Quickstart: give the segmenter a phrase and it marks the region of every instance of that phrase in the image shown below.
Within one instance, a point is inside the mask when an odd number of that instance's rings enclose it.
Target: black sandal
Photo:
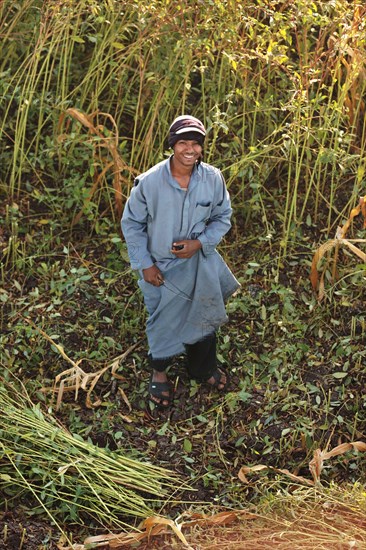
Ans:
[[[167,382],[157,382],[153,381],[153,374],[151,374],[150,377],[148,390],[150,395],[150,400],[153,403],[159,408],[166,409],[170,407],[172,402],[172,388],[171,383]],[[160,403],[151,398],[152,396],[160,400]],[[168,395],[164,395],[163,392],[168,392]],[[167,401],[168,403],[164,405],[163,401]]]
[[[213,388],[217,388],[219,392],[225,392],[229,384],[229,377],[227,373],[222,370],[218,368],[217,368],[206,381],[207,384]],[[226,378],[226,382],[224,383],[221,381],[223,374]],[[208,380],[212,377],[214,378],[214,382],[212,383],[208,382]],[[223,387],[219,389],[219,385],[223,385]]]

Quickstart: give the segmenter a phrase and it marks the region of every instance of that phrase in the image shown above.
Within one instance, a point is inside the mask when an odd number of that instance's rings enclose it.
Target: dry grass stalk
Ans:
[[[330,451],[322,451],[318,449],[314,452],[314,456],[312,460],[309,464],[309,468],[313,477],[315,483],[320,481],[320,476],[323,466],[324,461],[328,459],[345,453],[352,450],[356,450],[360,452],[366,452],[366,443],[359,441],[355,442],[345,443],[341,444],[334,448]]]
[[[328,260],[323,270],[319,281],[318,264],[325,255],[335,249],[333,261],[332,278],[333,282],[336,278],[336,273],[339,249],[342,245],[348,248],[364,262],[366,262],[366,254],[352,243],[366,243],[366,239],[346,239],[346,234],[355,216],[356,216],[362,213],[364,220],[364,228],[366,228],[366,195],[359,200],[359,205],[352,210],[349,218],[343,227],[338,227],[336,232],[335,239],[330,240],[319,247],[315,253],[312,262],[310,277],[311,283],[314,291],[318,291],[318,300],[320,301],[324,298],[325,292],[325,285],[324,280],[329,262]]]
[[[89,408],[93,408],[98,407],[101,403],[100,398],[93,402],[91,399],[91,394],[99,380],[109,369],[112,377],[122,380],[125,378],[116,372],[119,367],[121,361],[125,359],[137,346],[138,342],[129,347],[124,353],[115,358],[113,362],[109,364],[95,373],[85,373],[77,364],[72,368],[66,370],[56,376],[53,391],[58,393],[56,408],[57,411],[61,405],[64,391],[75,391],[75,401],[77,400],[79,387],[88,393],[86,393],[86,406]],[[57,388],[58,383],[59,387]]]
[[[88,129],[90,135],[99,138],[92,141],[94,148],[94,157],[102,162],[103,168],[100,173],[95,172],[94,181],[84,205],[83,209],[74,217],[72,224],[78,223],[86,207],[90,202],[96,190],[107,172],[111,169],[113,170],[113,184],[115,195],[115,209],[118,217],[121,217],[123,208],[122,191],[123,184],[128,185],[129,181],[123,177],[122,172],[126,170],[133,175],[136,175],[136,171],[125,163],[122,159],[118,151],[119,134],[115,120],[110,114],[97,111],[88,115],[74,108],[69,108],[60,116],[59,123],[59,129],[60,129],[67,114]],[[113,132],[110,132],[104,124],[95,124],[95,118],[103,117],[112,124]],[[101,157],[96,153],[99,147],[106,148],[112,158],[112,161]],[[60,141],[64,139],[65,135],[61,134],[59,138]]]
[[[87,538],[84,542],[86,546],[90,545],[94,547],[102,546],[108,544],[109,549],[116,549],[126,547],[141,541],[148,540],[153,537],[168,534],[170,531],[166,528],[170,528],[182,543],[184,548],[188,550],[194,550],[188,543],[182,532],[182,524],[166,518],[158,516],[151,516],[143,521],[140,527],[143,531],[140,533],[121,533],[116,535],[111,533],[104,535],[100,535]]]
[[[81,544],[70,546],[59,545],[59,550],[85,550],[89,547],[115,550],[132,547],[138,545],[139,550],[181,550],[189,548],[197,550],[255,550],[267,548],[275,548],[285,550],[328,550],[332,548],[340,550],[365,548],[366,538],[366,520],[361,506],[344,504],[337,495],[336,499],[331,496],[320,497],[314,502],[313,496],[306,491],[302,496],[289,497],[285,500],[278,499],[280,508],[264,513],[252,513],[245,510],[231,510],[211,515],[187,513],[185,521],[175,522],[154,516],[143,522],[144,532],[114,535],[110,533],[103,536],[89,537]],[[175,527],[174,534],[180,533],[179,540],[173,539],[167,527],[172,527],[172,522]]]

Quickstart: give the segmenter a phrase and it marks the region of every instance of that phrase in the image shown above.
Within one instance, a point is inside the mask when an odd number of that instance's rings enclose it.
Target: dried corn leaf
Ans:
[[[318,300],[321,302],[325,295],[325,270],[324,270],[321,275],[318,292]]]
[[[313,257],[310,274],[310,280],[314,291],[318,290],[318,300],[321,301],[324,297],[324,277],[327,266],[322,270],[322,274],[319,280],[318,268],[318,264],[327,252],[329,252],[335,248],[335,255],[333,261],[332,279],[335,280],[336,276],[339,246],[344,245],[349,248],[352,252],[364,261],[366,261],[366,254],[353,244],[351,240],[345,238],[347,232],[355,216],[362,214],[364,218],[364,227],[366,227],[366,196],[361,198],[358,206],[352,209],[348,220],[343,226],[337,228],[335,239],[330,240],[319,247],[316,251]],[[353,242],[366,242],[366,239],[356,239]]]
[[[187,548],[191,548],[182,533],[182,529],[198,525],[206,525],[221,526],[231,524],[244,517],[249,520],[257,518],[257,515],[241,510],[237,511],[225,511],[209,516],[198,513],[193,513],[188,516],[187,520],[179,524],[168,519],[158,516],[153,516],[145,520],[141,525],[146,531],[139,532],[112,534],[108,534],[89,537],[84,541],[84,545],[80,546],[79,550],[85,550],[92,545],[93,548],[101,547],[107,544],[110,549],[118,549],[151,539],[152,537],[171,533],[167,527],[170,527]],[[68,549],[62,547],[62,550],[72,550]]]
[[[313,478],[314,482],[319,482],[322,469],[323,469],[323,454],[321,450],[317,448],[314,452],[313,457],[309,464],[309,468]]]
[[[301,476],[298,476],[290,472],[286,469],[280,469],[265,465],[246,466],[242,466],[238,474],[239,479],[244,483],[249,483],[247,476],[248,473],[253,473],[268,470],[285,475],[294,481],[311,486],[320,481],[320,477],[323,467],[324,461],[334,456],[340,455],[352,450],[356,450],[360,452],[366,452],[366,443],[361,441],[357,441],[341,444],[329,451],[323,451],[317,448],[314,452],[313,458],[309,464],[309,468],[314,481],[308,479]]]
[[[362,207],[365,202],[365,197],[360,198],[359,205],[352,209],[349,218],[346,222],[342,228],[342,238],[345,238],[347,232],[354,218],[355,217],[360,214],[361,210],[362,212]]]
[[[315,482],[319,482],[321,473],[323,466],[324,461],[334,456],[339,456],[337,455],[343,454],[351,450],[356,450],[360,452],[366,452],[366,442],[358,441],[341,444],[329,451],[322,451],[319,449],[315,449],[313,458],[309,464],[309,468]]]
[[[314,291],[317,287],[318,281],[318,262],[323,258],[326,253],[334,248],[337,243],[336,239],[327,242],[320,246],[316,251],[313,258],[312,262],[310,278]]]
[[[228,525],[233,523],[239,519],[243,519],[243,518],[247,520],[256,519],[257,515],[249,512],[245,510],[232,510],[228,511],[220,512],[210,516],[203,514],[197,513],[193,513],[189,516],[187,521],[182,524],[182,527],[190,527],[194,525]]]
[[[59,131],[64,121],[67,114],[87,128],[90,134],[97,137],[98,141],[93,141],[94,149],[94,156],[97,157],[104,167],[101,173],[95,175],[94,182],[84,203],[83,209],[73,218],[73,224],[76,224],[80,219],[86,207],[90,202],[97,188],[108,170],[112,170],[113,176],[113,184],[115,195],[115,208],[119,217],[121,216],[123,207],[122,200],[123,195],[122,190],[122,184],[126,183],[126,179],[122,176],[122,171],[126,170],[135,176],[136,172],[133,168],[129,167],[122,159],[118,151],[118,145],[119,137],[117,125],[113,117],[108,113],[101,112],[97,111],[88,115],[74,108],[69,108],[60,116],[59,123]],[[103,117],[111,123],[113,128],[112,132],[108,131],[106,127],[102,124],[94,124],[95,117]],[[107,149],[113,161],[99,157],[96,152],[102,147]]]
[[[352,244],[349,240],[343,239],[343,244],[345,245],[355,254],[362,260],[365,262],[366,262],[366,253],[362,252],[359,248]],[[366,242],[366,239],[357,241]]]
[[[86,548],[84,544],[73,544],[70,546],[65,546],[64,542],[62,540],[56,544],[58,550],[86,550]]]
[[[171,528],[175,534],[186,547],[189,550],[193,550],[189,545],[181,531],[181,526],[179,526],[171,520],[160,516],[151,516],[142,522],[141,527],[145,531],[138,533],[130,533],[108,534],[89,537],[84,541],[85,549],[90,545],[94,547],[102,546],[108,544],[110,549],[119,549],[144,540],[149,540],[151,537],[169,533],[170,532],[167,527]]]
[[[366,194],[362,201],[360,201],[361,211],[364,218],[364,228],[366,228]]]
[[[187,546],[187,548],[191,548],[185,538],[181,531],[181,527],[175,524],[172,520],[165,518],[157,516],[153,516],[148,518],[143,522],[142,526],[145,527],[147,532],[149,532],[157,526],[166,527],[166,526],[170,527],[181,541],[181,542]]]
[[[238,514],[233,511],[227,511],[221,512],[216,514],[212,516],[203,516],[200,521],[197,521],[197,523],[203,523],[213,525],[228,525],[238,520]]]
[[[120,386],[118,389],[118,390],[121,395],[123,400],[127,406],[130,412],[132,411],[132,407],[125,392],[124,391]]]
[[[360,452],[366,452],[366,443],[361,441],[357,441],[353,442],[345,443],[339,445],[331,450],[325,453],[324,458],[325,459],[342,454],[351,450],[356,450]]]
[[[238,476],[241,481],[245,483],[249,483],[249,480],[247,479],[246,474],[251,473],[267,470],[273,471],[277,473],[283,474],[285,475],[294,481],[311,486],[314,485],[312,481],[300,476],[293,474],[286,469],[280,469],[265,465],[256,465],[251,467],[247,466],[243,466],[239,471]]]
[[[92,114],[88,116],[74,108],[70,108],[61,114],[59,118],[58,128],[59,140],[62,138],[66,138],[66,134],[59,134],[65,120],[67,114],[71,115],[73,118],[92,131],[94,127],[92,121],[96,113],[92,113]]]
[[[107,534],[93,536],[86,538],[82,547],[83,550],[90,548],[105,547],[108,543],[108,547],[111,548],[113,543],[115,548],[126,546],[137,543],[146,539],[146,533],[135,532],[137,533],[123,533],[115,534],[111,533]]]

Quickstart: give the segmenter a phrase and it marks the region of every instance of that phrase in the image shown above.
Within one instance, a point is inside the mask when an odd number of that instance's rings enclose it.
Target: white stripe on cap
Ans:
[[[174,134],[180,134],[190,132],[195,132],[199,133],[204,136],[206,135],[205,132],[196,127],[190,126],[186,127],[184,127],[174,132]]]

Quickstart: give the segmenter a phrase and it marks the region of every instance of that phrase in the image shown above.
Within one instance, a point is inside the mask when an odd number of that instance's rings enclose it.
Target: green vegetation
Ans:
[[[365,7],[363,2],[285,0],[201,1],[53,0],[3,1],[0,6],[0,327],[0,410],[0,503],[5,510],[17,504],[29,517],[50,518],[60,528],[80,533],[86,523],[89,534],[101,526],[118,529],[151,511],[175,517],[194,500],[198,507],[209,503],[237,509],[268,506],[276,498],[289,498],[293,487],[279,472],[257,472],[245,485],[237,478],[240,467],[264,464],[312,479],[307,468],[315,450],[365,438],[365,289],[366,263],[346,247],[339,249],[335,270],[326,253],[321,259],[324,270],[324,299],[319,305],[308,278],[315,249],[334,237],[366,191],[366,131],[365,112],[366,62]],[[146,348],[143,329],[145,314],[119,229],[120,210],[130,190],[134,176],[168,155],[166,137],[172,119],[186,111],[202,119],[209,131],[204,159],[222,169],[230,190],[234,211],[232,230],[220,249],[242,284],[242,291],[227,304],[231,321],[219,334],[220,358],[232,371],[230,392],[222,398],[186,378],[183,358],[178,358],[170,373],[176,385],[175,405],[170,415],[161,416],[146,404]],[[102,467],[94,472],[87,459],[94,451],[105,466],[112,455],[116,461],[136,461],[136,468],[161,474],[166,469],[180,480],[171,494],[167,477],[160,494],[145,485],[146,494],[131,479],[124,487],[136,505],[115,504],[115,481]],[[365,467],[356,450],[329,460],[320,477],[324,488],[342,483],[356,499],[355,484],[365,479]],[[70,448],[78,461],[85,454],[84,470],[67,469],[63,478],[51,464]],[[348,228],[347,239],[366,239],[362,212]],[[46,427],[58,436],[42,447]],[[35,428],[40,444],[32,446],[27,439]],[[32,428],[19,423],[31,414]],[[16,409],[19,421],[6,424]],[[93,493],[99,472],[98,494]]]

